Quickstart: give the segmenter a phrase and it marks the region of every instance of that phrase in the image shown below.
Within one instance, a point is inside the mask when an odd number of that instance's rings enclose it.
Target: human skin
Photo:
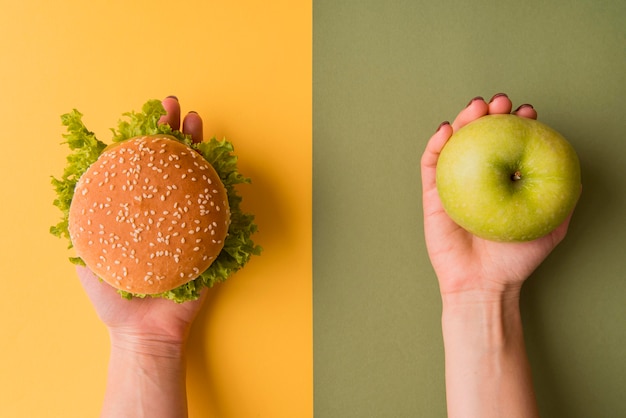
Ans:
[[[78,276],[99,317],[109,332],[111,347],[105,394],[101,414],[102,418],[113,417],[117,418],[132,417],[175,418],[187,416],[185,346],[191,325],[206,297],[206,289],[200,299],[180,304],[161,298],[135,298],[128,300],[121,298],[114,288],[99,280],[87,267],[77,267]],[[162,102],[167,113],[159,122],[170,124],[175,131],[181,127],[181,105],[175,97],[168,97]],[[182,121],[182,131],[192,136],[193,142],[201,142],[203,126],[201,117],[194,112],[189,112]]]
[[[534,241],[519,243],[505,243],[483,240],[467,232],[453,222],[445,213],[438,195],[435,178],[438,156],[453,132],[472,121],[485,115],[511,113],[512,103],[505,94],[497,94],[488,103],[479,97],[475,98],[458,115],[452,123],[444,122],[430,139],[422,156],[421,166],[425,238],[429,256],[438,279],[442,301],[442,326],[445,355],[445,370],[448,418],[455,418],[523,418],[539,417],[538,410],[532,383],[530,367],[525,348],[519,304],[520,294],[523,283],[538,266],[565,237],[572,214],[552,233]],[[537,118],[537,113],[531,105],[522,105],[512,113],[520,117]]]

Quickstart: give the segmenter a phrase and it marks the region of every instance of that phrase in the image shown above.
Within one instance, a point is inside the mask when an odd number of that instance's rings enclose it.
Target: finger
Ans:
[[[520,106],[517,109],[511,113],[513,114],[522,117],[533,119],[537,119],[537,113],[533,106],[530,104],[524,104]]]
[[[421,159],[421,164],[423,192],[425,193],[430,190],[436,188],[436,172],[437,162],[441,151],[450,137],[452,136],[453,130],[449,122],[446,121],[441,124],[435,134],[429,140]]]
[[[456,131],[462,127],[475,120],[479,118],[488,114],[489,107],[482,97],[476,97],[471,100],[467,107],[460,112],[452,124],[454,131]]]
[[[162,104],[166,112],[166,114],[160,118],[159,123],[162,124],[167,124],[174,130],[180,130],[180,105],[177,98],[174,96],[169,96],[163,100]]]
[[[507,114],[511,112],[512,106],[511,101],[505,93],[498,93],[492,97],[488,104],[489,114]]]
[[[187,114],[183,121],[183,133],[187,134],[191,136],[194,143],[199,143],[203,141],[203,122],[201,118],[197,113],[192,111]]]
[[[447,215],[444,210],[439,196],[436,184],[436,173],[437,163],[441,152],[452,135],[453,131],[452,125],[447,122],[443,122],[439,127],[437,131],[430,139],[427,145],[421,161],[422,193],[422,201],[424,220],[424,231],[427,242],[431,243],[437,240],[437,237],[448,236],[454,231],[459,230],[459,227]]]

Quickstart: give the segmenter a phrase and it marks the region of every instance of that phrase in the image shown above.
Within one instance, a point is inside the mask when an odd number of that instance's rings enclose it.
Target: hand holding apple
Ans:
[[[556,131],[538,121],[507,114],[497,114],[482,117],[470,123],[454,133],[440,154],[437,165],[436,184],[444,209],[455,222],[470,232],[482,238],[498,241],[530,241],[544,236],[560,225],[574,208],[580,189],[580,167],[578,158],[572,146]]]
[[[518,292],[523,282],[565,236],[571,213],[580,192],[579,174],[575,173],[572,177],[572,184],[576,184],[574,193],[571,185],[565,215],[559,214],[559,225],[554,228],[552,224],[541,229],[540,238],[524,242],[499,242],[478,237],[464,229],[451,219],[444,209],[437,186],[437,171],[440,156],[448,140],[463,127],[487,115],[510,114],[512,106],[506,95],[496,95],[489,104],[480,98],[474,100],[460,113],[452,124],[444,123],[430,140],[422,157],[423,204],[426,242],[430,258],[439,279],[442,295],[467,291],[494,292],[499,293],[511,290]],[[519,107],[514,116],[507,116],[514,119],[523,118],[536,119],[536,113],[530,105]],[[477,197],[471,195],[466,200]],[[516,181],[508,177],[507,181]]]

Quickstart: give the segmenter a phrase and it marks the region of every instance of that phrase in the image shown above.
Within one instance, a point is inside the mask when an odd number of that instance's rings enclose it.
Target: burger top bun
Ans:
[[[230,222],[230,213],[226,191],[216,171],[199,153],[172,137],[164,134],[132,138],[107,148],[79,179],[70,208],[69,217],[69,229],[70,237],[78,255],[95,274],[117,289],[138,294],[159,294],[178,287],[194,279],[207,269],[222,250]]]

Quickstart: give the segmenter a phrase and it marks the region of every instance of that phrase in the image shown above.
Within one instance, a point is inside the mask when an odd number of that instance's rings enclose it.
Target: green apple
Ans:
[[[436,178],[438,192],[446,213],[460,226],[475,235],[489,240],[509,242],[533,240],[550,233],[564,221],[576,204],[581,188],[580,164],[577,154],[569,142],[555,130],[538,121],[507,114],[503,115],[490,115],[479,118],[455,132],[444,147],[438,160]]]

